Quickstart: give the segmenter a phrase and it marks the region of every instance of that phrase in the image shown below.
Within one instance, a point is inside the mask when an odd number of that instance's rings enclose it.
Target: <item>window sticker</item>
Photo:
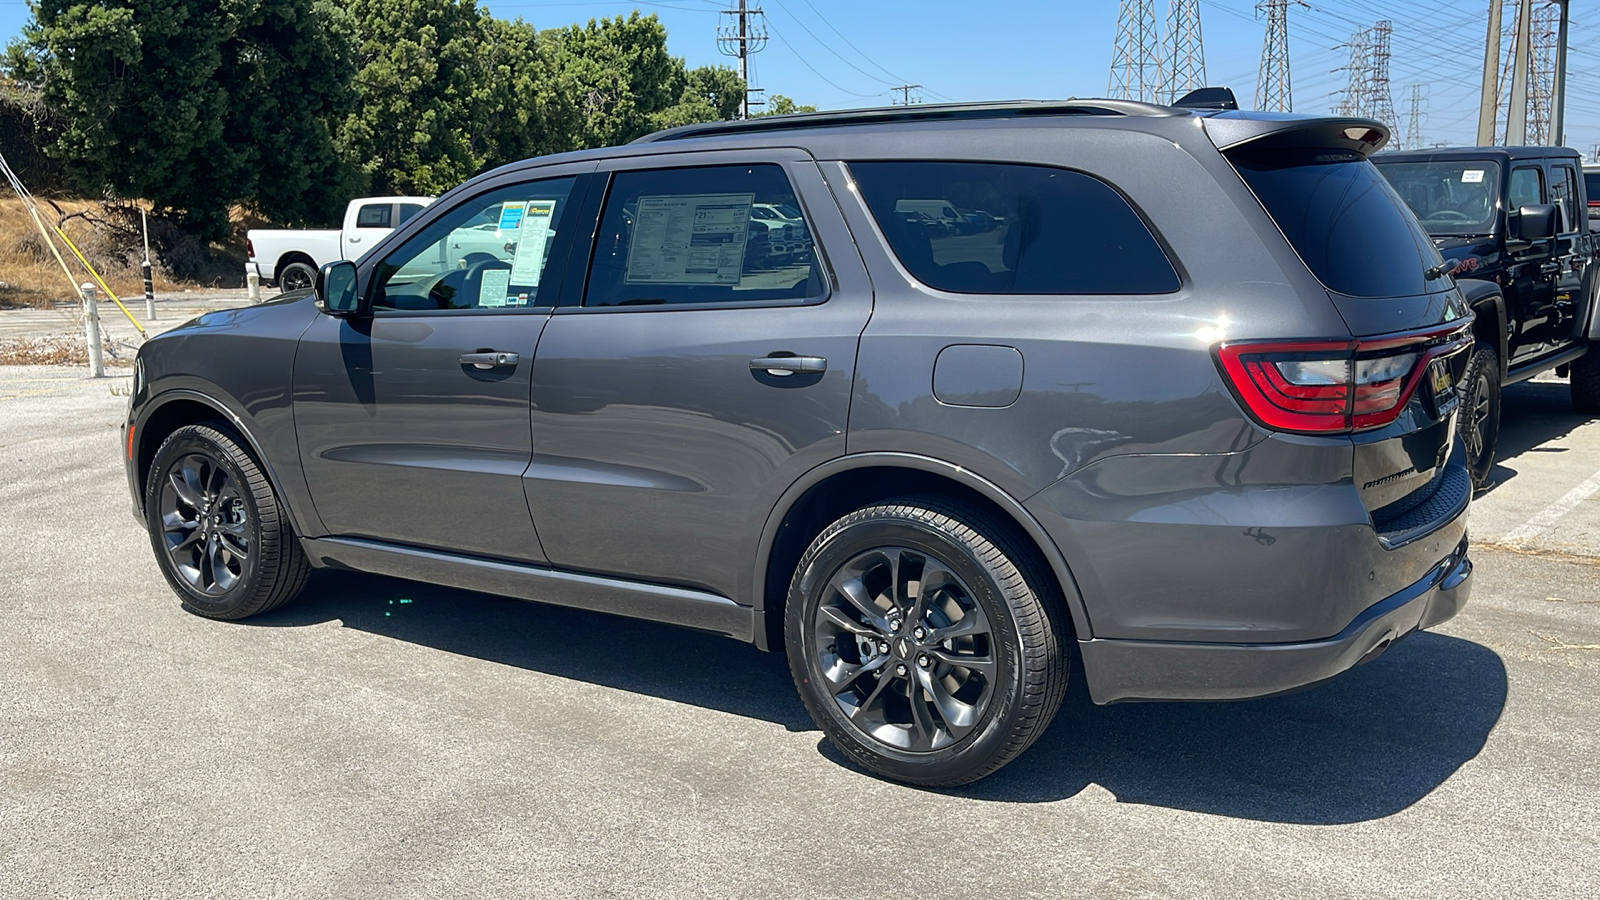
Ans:
[[[510,274],[511,283],[521,286],[535,287],[539,285],[548,244],[553,233],[550,228],[557,205],[557,200],[529,200],[523,205],[525,212],[519,213],[518,233],[514,237],[515,247]]]
[[[648,283],[736,285],[741,282],[754,194],[719,194],[643,196],[638,199],[624,280],[629,284]]]
[[[500,213],[498,229],[502,231],[516,230],[523,219],[526,204],[518,201],[511,201],[503,204]]]
[[[508,290],[511,280],[511,269],[484,269],[480,274],[480,284],[477,301],[477,306],[481,308],[490,308],[507,306]]]
[[[1485,171],[1481,170],[1465,170],[1462,175],[1461,182],[1464,184],[1481,183],[1483,182]]]

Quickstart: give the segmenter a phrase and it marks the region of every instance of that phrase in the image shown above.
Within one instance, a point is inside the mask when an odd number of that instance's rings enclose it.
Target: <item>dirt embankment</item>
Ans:
[[[59,225],[119,297],[142,297],[143,287],[141,267],[143,252],[138,205],[84,200],[39,200],[39,208],[47,227]],[[0,198],[0,308],[43,307],[59,301],[76,302],[74,285],[93,280],[68,249],[57,242],[72,273],[70,282],[43,241],[28,212],[18,198]],[[162,219],[150,219],[155,290],[163,292],[208,287],[240,287],[243,283],[245,229],[259,223],[238,212],[234,215],[235,236],[224,244],[206,245]]]

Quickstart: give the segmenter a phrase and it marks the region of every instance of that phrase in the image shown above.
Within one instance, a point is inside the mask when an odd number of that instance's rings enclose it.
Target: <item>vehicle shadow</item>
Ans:
[[[1097,783],[1120,800],[1265,821],[1331,825],[1391,816],[1427,795],[1481,750],[1507,699],[1505,670],[1495,652],[1469,641],[1427,633],[1410,637],[1373,662],[1313,689],[1266,700],[1216,704],[1151,703],[1094,707],[1076,676],[1057,722],[1013,764],[977,784],[945,792],[987,802],[1045,802],[1069,798]],[[296,604],[240,624],[289,628],[328,622],[460,655],[775,723],[795,732],[817,731],[791,685],[784,658],[723,637],[653,623],[356,573],[321,571]],[[818,752],[843,766],[852,766],[824,739]]]
[[[1518,476],[1515,460],[1525,453],[1565,453],[1565,448],[1539,446],[1565,437],[1578,427],[1592,421],[1591,417],[1574,411],[1571,404],[1569,385],[1565,382],[1540,382],[1528,381],[1506,387],[1502,395],[1501,427],[1496,452],[1497,463],[1491,471],[1491,483],[1478,496],[1489,493]]]

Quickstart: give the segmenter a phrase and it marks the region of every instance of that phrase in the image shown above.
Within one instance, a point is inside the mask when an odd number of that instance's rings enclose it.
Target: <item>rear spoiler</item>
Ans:
[[[1220,151],[1234,151],[1248,147],[1252,150],[1305,149],[1332,149],[1357,152],[1367,157],[1383,147],[1390,138],[1390,128],[1375,120],[1350,117],[1317,117],[1253,112],[1244,117],[1227,111],[1203,118],[1205,131]]]

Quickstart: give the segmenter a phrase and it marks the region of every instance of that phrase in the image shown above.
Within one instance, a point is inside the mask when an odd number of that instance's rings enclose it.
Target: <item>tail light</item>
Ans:
[[[253,241],[247,238],[247,256],[252,259],[256,256],[253,246]]]
[[[1435,360],[1462,351],[1471,344],[1470,319],[1439,328],[1401,334],[1335,341],[1226,342],[1217,348],[1218,361],[1240,400],[1264,426],[1279,431],[1320,434],[1343,433],[1381,427],[1396,420]],[[1462,373],[1453,372],[1451,385]]]

